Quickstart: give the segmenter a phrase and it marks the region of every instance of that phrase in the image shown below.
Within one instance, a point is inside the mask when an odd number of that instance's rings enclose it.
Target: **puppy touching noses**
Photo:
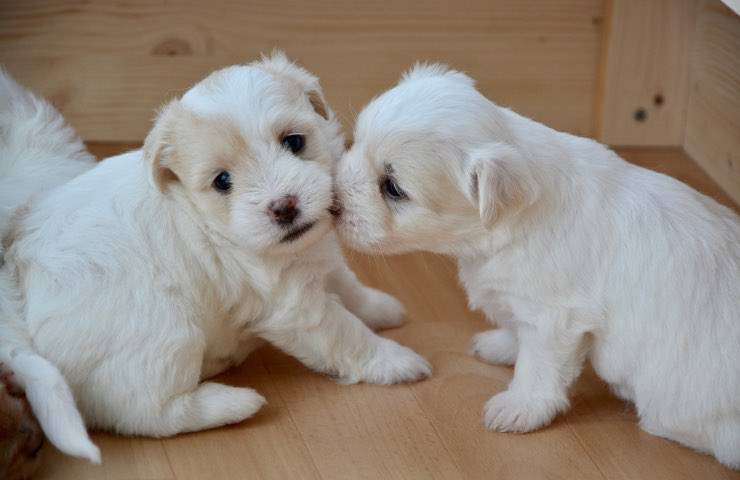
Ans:
[[[300,214],[300,209],[297,208],[298,200],[295,195],[287,195],[278,200],[270,202],[268,206],[268,212],[273,221],[280,225],[290,226]]]
[[[358,116],[353,137],[356,142],[337,164],[334,184],[343,201],[344,215],[335,228],[349,247],[370,253],[394,254],[425,250],[457,257],[460,280],[471,307],[482,310],[498,328],[475,336],[472,351],[488,363],[517,365],[507,391],[498,393],[486,404],[484,417],[487,428],[502,432],[525,432],[541,428],[569,408],[569,393],[587,359],[597,374],[622,398],[634,402],[644,430],[714,455],[723,465],[740,470],[740,295],[740,216],[674,179],[630,164],[596,141],[559,132],[496,105],[476,90],[472,78],[440,65],[416,65],[392,89],[375,98]]]
[[[332,197],[332,202],[329,206],[328,211],[333,217],[337,218],[341,217],[342,209],[341,201],[337,192],[333,192]]]
[[[341,128],[323,97],[317,78],[279,52],[247,65],[234,65],[215,72],[163,108],[141,149],[107,159],[90,171],[40,194],[19,218],[0,273],[0,361],[10,357],[23,383],[40,388],[28,391],[58,442],[69,453],[99,462],[99,450],[88,440],[75,397],[89,425],[123,434],[162,437],[238,423],[253,416],[266,402],[256,390],[206,380],[241,362],[265,340],[317,371],[333,373],[347,383],[366,382],[388,384],[419,380],[430,375],[431,365],[413,351],[370,330],[402,324],[404,307],[392,296],[362,284],[347,264],[331,226],[332,169],[344,146]],[[32,456],[40,444],[19,435],[20,403],[4,394],[0,376],[0,479],[9,479],[2,467],[9,447],[26,446]],[[30,144],[0,145],[0,189],[5,195],[5,170],[17,157],[30,160],[22,171],[35,186],[39,169],[32,159],[48,139]],[[26,108],[45,122],[16,121],[16,109],[0,109],[0,122],[14,139],[28,136],[27,131],[57,131],[62,117],[37,114],[36,105]],[[76,152],[85,148],[68,131],[53,150]],[[77,286],[71,303],[69,291],[45,286],[71,282]],[[30,329],[37,321],[37,311],[49,329]],[[40,166],[57,162],[57,154],[51,151]],[[0,98],[6,99],[0,70]],[[12,311],[6,321],[5,296]],[[131,338],[144,339],[132,349]],[[54,218],[70,218],[63,226]],[[7,206],[0,196],[0,211]],[[55,366],[42,357],[55,358]]]

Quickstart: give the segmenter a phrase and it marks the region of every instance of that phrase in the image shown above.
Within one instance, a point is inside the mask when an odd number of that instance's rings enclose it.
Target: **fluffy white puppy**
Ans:
[[[0,237],[7,232],[13,211],[28,200],[32,195],[47,191],[92,168],[95,164],[95,158],[88,153],[73,129],[67,125],[63,118],[50,104],[19,85],[4,71],[0,68]],[[2,258],[2,246],[0,246],[0,258]]]
[[[400,325],[404,312],[400,303],[388,295],[363,286],[346,265],[332,229],[332,167],[343,150],[342,135],[314,77],[279,54],[246,66],[234,66],[215,72],[162,110],[142,149],[114,157],[22,208],[10,235],[5,266],[17,280],[22,296],[22,321],[38,351],[62,369],[88,425],[129,434],[164,436],[238,422],[253,415],[266,401],[255,390],[202,381],[240,362],[265,339],[314,369],[337,376],[344,382],[390,383],[417,380],[431,373],[427,362],[409,349],[375,334],[368,328]]]
[[[49,103],[26,90],[0,69],[0,238],[9,230],[13,211],[34,195],[40,195],[90,169],[95,165],[94,157],[88,153],[74,131]],[[21,304],[13,277],[5,270],[0,270],[0,370],[9,369],[18,388],[24,392],[45,434],[54,445],[65,453],[86,458],[94,462],[100,462],[100,450],[90,441],[81,417],[76,407],[73,395],[59,370],[35,350],[26,329],[16,319]],[[20,443],[35,437],[27,419],[11,418],[8,423],[17,427],[15,431],[7,428],[7,441]],[[0,453],[3,457],[21,459],[11,449]],[[3,263],[3,249],[0,241],[0,267]]]
[[[586,357],[620,397],[635,402],[643,429],[715,455],[726,466],[740,467],[740,221],[735,213],[669,177],[631,165],[597,142],[556,131],[495,105],[477,92],[469,76],[439,66],[421,66],[407,73],[396,87],[377,98],[362,111],[356,125],[354,145],[338,164],[336,184],[344,209],[337,231],[350,247],[369,252],[396,253],[419,249],[456,256],[471,308],[482,309],[500,327],[474,337],[473,350],[483,361],[517,365],[509,389],[494,396],[485,407],[485,425],[499,431],[527,432],[544,426],[569,406],[568,389],[579,374]]]

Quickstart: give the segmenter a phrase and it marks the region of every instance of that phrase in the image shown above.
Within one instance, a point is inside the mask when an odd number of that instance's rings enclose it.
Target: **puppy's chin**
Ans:
[[[274,244],[267,249],[266,253],[278,255],[298,253],[313,245],[323,238],[332,229],[332,221],[328,216],[313,220],[300,223],[292,229],[288,229],[278,238]]]
[[[353,250],[371,255],[392,254],[398,254],[405,253],[411,250],[396,242],[390,241],[386,238],[375,235],[371,235],[354,225],[352,220],[343,216],[335,220],[335,229],[340,242],[345,246]]]

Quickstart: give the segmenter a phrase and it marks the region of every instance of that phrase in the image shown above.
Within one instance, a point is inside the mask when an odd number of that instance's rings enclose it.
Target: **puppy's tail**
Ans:
[[[61,158],[74,162],[83,164],[88,167],[94,165],[95,159],[87,150],[74,130],[48,101],[34,94],[19,84],[0,66],[0,160],[3,168],[13,166],[19,168],[23,166],[14,164],[19,158],[23,158],[26,164],[43,163]]]
[[[49,441],[62,452],[72,456],[84,458],[94,463],[100,463],[101,457],[98,447],[94,445],[88,435],[82,418],[77,408],[71,391],[60,371],[54,365],[34,351],[31,341],[21,323],[17,321],[18,303],[12,281],[7,272],[0,269],[0,362],[6,365],[13,372],[15,381],[23,388],[34,413]]]

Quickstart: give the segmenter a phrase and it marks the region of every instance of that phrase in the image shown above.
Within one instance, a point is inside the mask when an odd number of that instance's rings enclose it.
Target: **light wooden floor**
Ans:
[[[589,369],[572,390],[572,409],[542,431],[521,435],[486,432],[481,421],[481,407],[490,396],[507,388],[513,369],[483,364],[465,353],[471,335],[488,327],[479,314],[468,311],[464,295],[457,284],[455,267],[450,260],[422,253],[389,258],[350,256],[357,273],[369,284],[380,287],[399,297],[409,309],[409,323],[404,327],[383,333],[423,353],[435,367],[433,378],[417,384],[386,387],[365,385],[341,386],[329,378],[311,372],[296,361],[269,347],[257,352],[242,366],[222,376],[221,380],[229,384],[254,387],[267,397],[269,404],[252,419],[234,426],[163,440],[118,437],[106,434],[93,435],[103,452],[104,465],[97,467],[65,457],[47,446],[39,479],[234,479],[238,478],[305,479],[485,478],[514,479],[740,479],[740,472],[728,471],[709,457],[640,431],[631,407],[615,398]],[[730,201],[684,154],[674,151],[623,150],[628,160],[675,176],[729,205]],[[93,151],[102,156],[118,150],[121,146],[94,146]]]

